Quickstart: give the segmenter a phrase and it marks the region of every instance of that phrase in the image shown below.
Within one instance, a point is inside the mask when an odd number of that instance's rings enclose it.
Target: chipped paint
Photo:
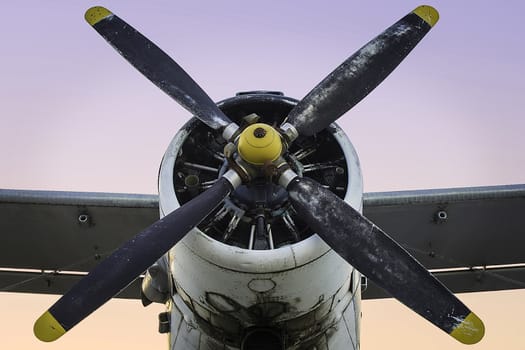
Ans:
[[[335,195],[310,179],[304,178],[295,178],[288,187],[292,204],[299,214],[304,216],[307,221],[317,232],[337,253],[378,285],[404,304],[446,332],[451,334],[458,326],[458,321],[464,319],[471,313],[469,309],[400,246],[384,232]],[[466,333],[458,331],[458,340],[463,337]],[[480,320],[478,329],[483,327]]]
[[[204,91],[182,68],[157,46],[116,15],[107,15],[108,11],[100,13],[99,7],[87,11],[94,16],[87,16],[86,18],[97,32],[122,56],[148,79],[173,99],[211,128],[216,130],[224,128],[231,123],[230,119],[224,114]]]
[[[324,129],[359,102],[384,80],[410,52],[430,29],[429,25],[420,17],[414,13],[410,13],[372,40],[351,56],[332,72],[306,96],[298,104],[289,114],[287,121],[296,128],[300,135],[312,135]]]

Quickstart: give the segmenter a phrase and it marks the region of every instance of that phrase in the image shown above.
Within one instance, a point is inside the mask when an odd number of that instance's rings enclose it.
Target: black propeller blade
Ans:
[[[96,6],[89,9],[85,15],[86,21],[111,45],[130,63],[152,82],[203,122],[213,129],[222,129],[233,122],[226,116],[200,87],[182,68],[157,46],[124,21],[103,7]]]
[[[331,73],[312,90],[308,95],[303,98],[289,114],[286,121],[294,127],[300,135],[310,136],[324,129],[359,102],[366,96],[388,76],[410,52],[427,33],[438,20],[439,16],[437,11],[429,6],[420,6],[390,27],[351,56]]]
[[[330,247],[354,267],[405,305],[463,343],[470,344],[478,342],[484,336],[484,327],[483,322],[407,252],[384,232],[353,208],[330,191],[311,179],[296,177],[287,186],[292,204],[297,213],[307,222]]]
[[[226,177],[222,177],[208,190],[147,228],[125,243],[97,266],[85,277],[81,280],[36,321],[34,327],[34,333],[40,340],[48,342],[53,341],[61,336],[123,289],[157,260],[179,241],[194,227],[208,215],[232,190],[234,186]],[[238,175],[226,172],[225,176],[236,176]]]

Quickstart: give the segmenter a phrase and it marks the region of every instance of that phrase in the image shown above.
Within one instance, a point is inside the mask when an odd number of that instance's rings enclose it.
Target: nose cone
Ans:
[[[275,129],[268,125],[261,123],[255,123],[246,128],[240,135],[238,143],[238,152],[242,159],[251,164],[258,165],[263,165],[267,162],[276,160],[281,155],[282,149],[282,142],[279,134]]]

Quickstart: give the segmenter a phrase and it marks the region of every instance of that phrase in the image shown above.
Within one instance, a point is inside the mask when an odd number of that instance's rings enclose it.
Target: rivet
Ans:
[[[79,223],[83,224],[87,223],[89,219],[89,215],[85,214],[80,214],[78,217],[78,219]]]
[[[436,212],[435,217],[436,221],[441,222],[445,222],[448,218],[448,213],[444,210],[440,210]]]

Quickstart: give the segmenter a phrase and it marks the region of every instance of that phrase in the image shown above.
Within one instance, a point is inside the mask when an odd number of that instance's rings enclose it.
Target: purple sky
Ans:
[[[92,5],[101,4],[112,10],[164,49],[216,100],[229,97],[238,91],[258,89],[280,90],[292,97],[301,98],[326,75],[357,49],[420,3],[413,1],[208,1],[204,2],[154,1],[102,1],[58,1],[10,1],[3,9],[0,76],[2,80],[0,95],[2,106],[0,137],[0,187],[9,188],[148,193],[155,193],[158,167],[165,148],[176,131],[189,117],[185,111],[132,68],[83,20],[84,11]],[[374,191],[525,183],[525,120],[523,116],[525,108],[525,45],[522,18],[525,8],[522,1],[507,1],[501,5],[487,1],[435,1],[430,3],[440,11],[441,20],[423,41],[390,77],[340,121],[360,155],[366,191]],[[504,333],[514,330],[505,317],[514,309],[525,310],[525,291],[464,297],[478,303],[479,313],[489,326],[487,340],[474,349],[493,349],[503,341],[508,349],[520,349],[525,340],[523,333]],[[15,327],[10,320],[0,321],[9,334],[22,327],[19,337],[28,338],[32,322],[54,297],[0,295],[1,306],[24,318]],[[380,302],[364,304],[364,349],[380,348],[372,340],[375,334],[389,334],[379,325],[387,307]],[[451,350],[455,344],[439,332],[427,327],[426,340]],[[398,330],[399,349],[408,347],[413,331],[402,325]],[[151,314],[144,324],[143,335],[157,340],[155,318]],[[489,314],[493,303],[510,307],[501,316]],[[66,336],[78,342],[94,342],[86,332]],[[391,303],[396,311],[388,314],[405,321],[402,307]],[[121,341],[122,329],[117,329],[111,337]],[[13,337],[11,348],[20,347],[19,338]],[[40,348],[40,344],[29,342],[26,347]],[[425,322],[415,317],[414,328]],[[375,319],[365,318],[377,309]],[[122,340],[127,344],[137,344],[136,340]],[[58,343],[47,348],[61,349]],[[424,344],[413,342],[417,349]]]

